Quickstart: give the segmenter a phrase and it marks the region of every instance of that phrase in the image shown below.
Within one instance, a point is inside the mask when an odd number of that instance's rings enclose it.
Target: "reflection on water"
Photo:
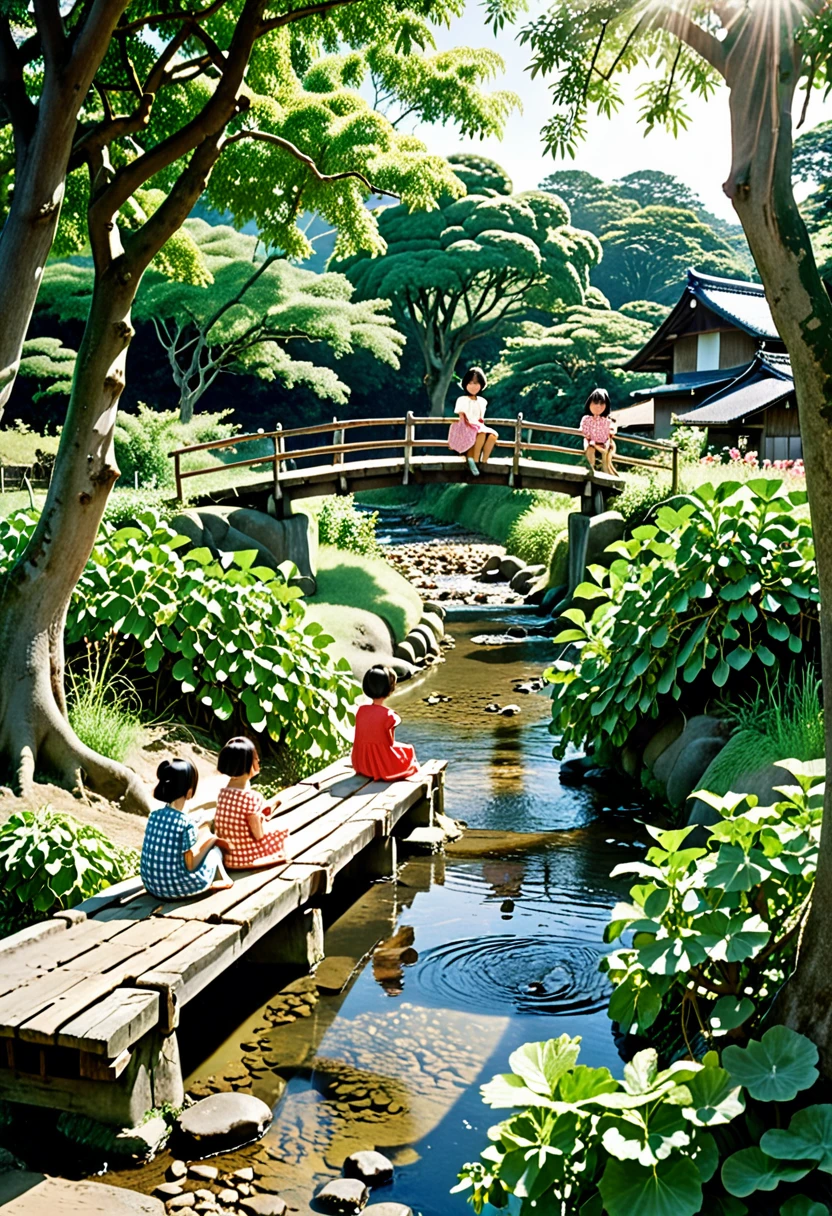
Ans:
[[[537,675],[551,656],[551,642],[538,638],[502,647],[479,647],[470,640],[479,633],[504,631],[510,621],[535,625],[529,615],[489,620],[480,615],[449,623],[457,643],[446,664],[398,691],[394,703],[403,720],[400,737],[415,744],[422,757],[447,757],[446,810],[471,824],[472,832],[443,856],[411,858],[395,880],[348,892],[326,933],[327,961],[318,973],[286,984],[239,1022],[218,1048],[209,992],[184,1009],[180,1037],[190,1092],[198,1095],[229,1088],[253,1093],[274,1107],[275,1123],[261,1142],[222,1158],[223,1171],[253,1165],[257,1187],[278,1193],[304,1213],[318,1184],[339,1174],[346,1155],[359,1149],[379,1149],[397,1165],[393,1184],[373,1197],[408,1204],[420,1216],[459,1216],[468,1210],[464,1195],[450,1196],[459,1166],[485,1147],[487,1128],[499,1117],[480,1102],[479,1087],[495,1073],[507,1071],[509,1054],[523,1042],[566,1034],[582,1036],[582,1062],[621,1071],[606,1012],[607,983],[597,970],[608,912],[625,887],[607,876],[629,850],[630,816],[619,816],[585,790],[561,787],[548,733],[551,705],[544,693],[518,694],[515,685]],[[163,1155],[140,1173],[112,1178],[149,1191],[163,1176],[170,1159]],[[264,979],[253,965],[242,963],[233,982],[240,993]],[[488,703],[520,704],[520,715],[506,719],[483,711]],[[452,698],[429,707],[424,699],[434,693]]]

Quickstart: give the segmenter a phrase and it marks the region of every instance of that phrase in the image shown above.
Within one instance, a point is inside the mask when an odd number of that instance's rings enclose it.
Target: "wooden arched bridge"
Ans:
[[[591,477],[581,451],[581,434],[578,429],[531,421],[518,414],[516,418],[487,419],[499,436],[493,456],[476,480],[465,459],[449,450],[447,440],[449,419],[408,415],[402,418],[333,419],[332,423],[252,434],[185,447],[170,453],[174,461],[177,496],[182,500],[185,480],[200,477],[192,497],[200,502],[245,504],[283,515],[293,499],[334,494],[339,495],[397,485],[472,483],[551,491],[584,498],[588,514],[604,509],[605,500],[623,490],[623,478],[596,472]],[[665,473],[674,492],[678,484],[678,450],[674,443],[617,435],[616,466]],[[240,455],[252,444],[252,456],[205,466],[194,454],[238,448]],[[383,430],[383,438],[351,439],[358,430]],[[640,454],[625,456],[628,445]],[[268,476],[255,479],[257,470],[262,469]],[[251,481],[241,470],[251,470]]]

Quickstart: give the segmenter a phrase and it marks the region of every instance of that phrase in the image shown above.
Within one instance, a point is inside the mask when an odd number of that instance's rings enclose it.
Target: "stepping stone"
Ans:
[[[187,1175],[188,1168],[185,1162],[180,1160],[174,1160],[169,1167],[168,1172],[171,1179],[176,1180],[183,1178]]]
[[[344,1162],[343,1170],[346,1177],[359,1179],[371,1187],[386,1185],[392,1181],[394,1168],[392,1162],[381,1153],[374,1151],[360,1151],[350,1155]]]
[[[369,1192],[365,1184],[358,1179],[342,1178],[326,1184],[316,1196],[317,1202],[324,1211],[341,1216],[354,1216],[366,1206],[369,1196]]]
[[[178,1130],[187,1137],[203,1152],[209,1152],[230,1142],[241,1144],[253,1141],[262,1136],[272,1121],[272,1111],[265,1103],[251,1095],[229,1092],[220,1092],[205,1098],[183,1111],[176,1121]]]
[[[232,1173],[231,1178],[237,1181],[246,1182],[253,1182],[255,1176],[253,1168],[249,1166],[238,1169]]]
[[[288,1210],[288,1205],[280,1196],[272,1194],[262,1194],[240,1199],[239,1208],[249,1216],[285,1216]]]
[[[208,1181],[213,1181],[219,1176],[219,1168],[208,1164],[197,1163],[189,1167],[189,1175],[193,1178]]]
[[[154,1193],[163,1199],[168,1199],[182,1194],[184,1190],[183,1186],[178,1182],[174,1181],[170,1181],[161,1184],[156,1187]]]

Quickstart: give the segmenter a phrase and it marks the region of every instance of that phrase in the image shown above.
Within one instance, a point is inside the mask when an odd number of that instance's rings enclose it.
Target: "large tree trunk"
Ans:
[[[731,175],[725,187],[742,223],[779,332],[789,351],[795,380],[822,604],[821,629],[827,758],[832,760],[832,306],[819,276],[808,234],[793,198],[791,183],[792,139],[792,102],[799,76],[799,59],[780,21],[778,6],[764,6],[755,29],[743,31],[727,63],[731,100],[733,159]],[[828,783],[818,868],[812,908],[803,936],[796,971],[780,998],[780,1016],[787,1024],[812,1038],[819,1048],[824,1074],[832,1076],[832,867],[832,779]]]
[[[42,514],[27,550],[0,587],[0,652],[4,657],[3,679],[0,683],[0,756],[6,760],[22,793],[32,796],[36,772],[49,772],[76,788],[85,782],[110,799],[122,799],[126,809],[149,810],[151,800],[142,782],[128,769],[91,751],[80,742],[67,721],[64,699],[63,632],[70,599],[92,549],[111,488],[119,475],[112,442],[118,402],[123,387],[126,351],[133,332],[129,317],[136,286],[130,276],[124,276],[122,261],[117,259],[95,287],[54,473]]]
[[[0,234],[0,419],[11,393],[19,367],[22,348],[40,287],[43,271],[55,237],[64,195],[68,163],[76,128],[77,109],[68,106],[54,87],[46,87],[41,101],[42,117],[24,154],[18,157],[12,201],[8,216]]]

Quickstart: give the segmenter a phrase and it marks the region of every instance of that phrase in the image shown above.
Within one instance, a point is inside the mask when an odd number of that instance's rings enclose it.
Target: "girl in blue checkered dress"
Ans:
[[[188,760],[175,759],[161,762],[157,770],[157,783],[153,797],[167,804],[151,813],[148,819],[142,848],[140,872],[145,888],[155,897],[167,900],[188,898],[209,889],[218,890],[230,888],[233,884],[223,866],[223,852],[229,847],[227,842],[205,831],[200,832],[183,807],[196,793],[198,775],[195,766]]]

